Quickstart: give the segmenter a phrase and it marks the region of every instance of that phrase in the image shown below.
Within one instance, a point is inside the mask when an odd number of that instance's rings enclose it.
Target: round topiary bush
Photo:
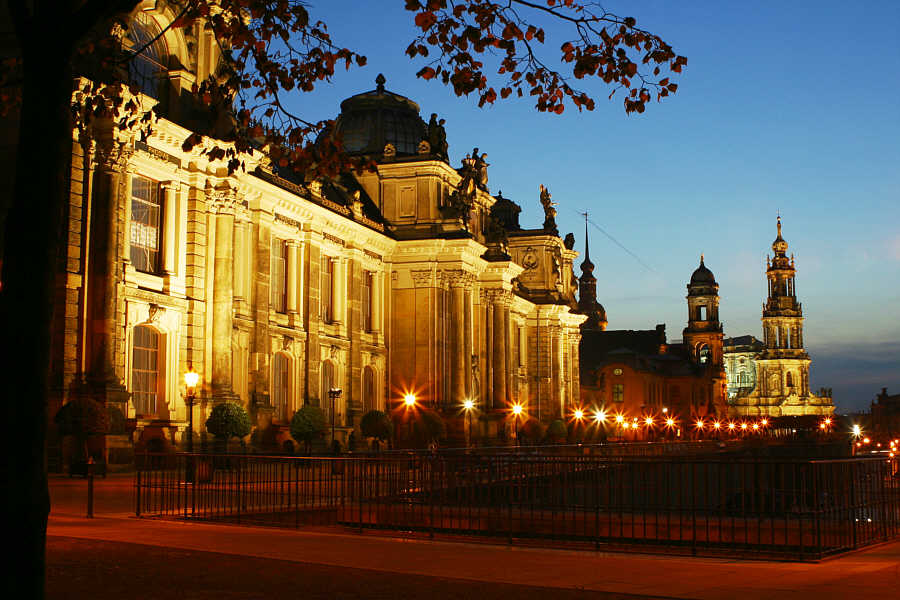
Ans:
[[[393,423],[386,413],[378,410],[371,410],[364,414],[360,422],[360,429],[364,437],[374,438],[379,441],[386,441],[392,438],[394,428]]]
[[[538,444],[544,439],[546,428],[540,420],[532,417],[527,420],[520,428],[519,432],[523,440],[534,444]]]
[[[239,404],[231,402],[225,402],[214,406],[206,423],[206,430],[221,441],[226,441],[233,437],[243,438],[251,432],[251,423],[249,415],[245,409]]]
[[[61,435],[72,435],[82,439],[88,436],[104,434],[109,430],[109,419],[107,412],[101,404],[92,399],[85,397],[80,397],[72,400],[63,406],[54,417],[54,421],[58,428]]]
[[[440,439],[446,437],[446,426],[443,420],[439,414],[431,410],[422,410],[413,417],[413,435],[416,443],[423,446],[428,444],[435,443]]]
[[[327,428],[326,418],[324,412],[318,407],[307,404],[303,406],[300,410],[296,411],[292,419],[290,427],[291,435],[296,441],[304,443],[307,452],[309,452],[313,440],[322,436],[325,432]]]
[[[558,443],[566,439],[568,435],[568,430],[564,421],[558,419],[551,422],[547,428],[546,435],[548,440],[554,443]]]
[[[108,433],[112,435],[121,435],[127,433],[126,418],[122,411],[118,408],[108,404],[106,411],[109,425],[108,428]]]

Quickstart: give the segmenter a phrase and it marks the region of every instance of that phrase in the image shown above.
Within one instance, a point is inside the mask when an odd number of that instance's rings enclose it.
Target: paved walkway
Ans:
[[[893,598],[900,587],[900,541],[819,563],[788,563],[558,550],[475,543],[461,543],[326,532],[272,529],[141,519],[130,517],[130,478],[119,476],[97,481],[96,519],[84,519],[84,480],[51,480],[51,495],[55,505],[50,519],[49,590],[67,574],[56,567],[55,557],[65,555],[64,547],[78,547],[71,540],[88,540],[116,560],[141,552],[140,543],[148,557],[164,550],[187,552],[196,571],[206,565],[228,566],[221,556],[247,557],[248,563],[265,558],[260,564],[294,564],[300,572],[318,569],[320,587],[347,583],[350,575],[376,586],[342,590],[336,597],[381,597],[392,597],[374,592],[378,583],[399,582],[395,575],[411,576],[401,580],[419,582],[401,594],[408,597],[456,598],[464,582],[480,582],[472,591],[483,597],[527,597],[543,588],[556,588],[552,595],[567,591],[601,592],[596,597],[663,597],[709,599],[758,598],[774,599],[814,598],[818,600],[854,598]],[[256,570],[254,593],[217,595],[218,599],[268,596],[267,583],[277,587],[272,569]],[[167,576],[168,561],[148,561],[161,576]],[[163,577],[156,579],[159,586],[178,584]],[[308,594],[300,586],[294,596]],[[128,578],[128,568],[122,568],[122,577]],[[323,591],[339,592],[337,588],[329,587]]]

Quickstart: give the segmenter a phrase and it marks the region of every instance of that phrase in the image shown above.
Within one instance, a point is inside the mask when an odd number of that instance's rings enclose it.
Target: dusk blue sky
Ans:
[[[538,227],[543,220],[538,187],[546,184],[559,204],[559,230],[576,234],[578,251],[584,244],[583,211],[651,268],[647,269],[593,227],[590,233],[591,253],[598,279],[598,298],[607,310],[610,329],[648,329],[665,322],[669,340],[679,340],[686,321],[685,287],[703,252],[720,285],[720,315],[727,335],[761,334],[761,306],[766,294],[765,259],[775,235],[776,212],[781,211],[785,237],[797,262],[797,293],[805,312],[805,342],[813,360],[811,388],[832,387],[839,412],[865,408],[882,386],[900,393],[900,48],[900,2],[792,1],[737,2],[643,1],[609,0],[603,5],[612,12],[636,17],[639,25],[659,34],[690,60],[675,95],[639,115],[625,116],[620,95],[607,102],[608,89],[599,82],[587,82],[597,101],[596,111],[580,113],[569,107],[562,116],[537,113],[529,99],[510,99],[479,110],[476,97],[458,98],[439,82],[417,80],[415,74],[425,63],[408,59],[403,52],[416,33],[402,0],[313,0],[310,14],[327,22],[335,41],[368,56],[368,66],[339,73],[332,83],[292,98],[295,108],[311,119],[336,117],[342,98],[374,88],[376,74],[385,73],[388,89],[419,102],[425,120],[432,111],[446,119],[452,164],[475,146],[488,153],[490,188],[521,204],[524,227]],[[562,27],[548,27],[547,48],[554,53],[564,39]]]

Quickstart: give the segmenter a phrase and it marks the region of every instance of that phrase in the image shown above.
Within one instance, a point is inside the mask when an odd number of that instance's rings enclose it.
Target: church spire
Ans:
[[[605,309],[597,300],[596,279],[593,274],[594,266],[589,257],[588,213],[582,213],[585,219],[585,258],[581,265],[582,275],[579,279],[579,293],[578,308],[580,313],[588,316],[588,320],[582,324],[582,330],[595,330],[604,331],[607,325],[607,319]]]

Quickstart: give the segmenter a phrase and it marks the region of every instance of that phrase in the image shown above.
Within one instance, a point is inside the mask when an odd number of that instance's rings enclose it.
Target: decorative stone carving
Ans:
[[[548,188],[546,188],[542,183],[540,186],[540,201],[543,207],[545,213],[544,230],[555,235],[558,234],[558,230],[555,220],[557,213],[556,208],[557,204],[551,200],[551,195]]]
[[[392,143],[387,143],[383,150],[383,156],[386,158],[394,158],[396,155],[396,148]]]
[[[430,143],[426,140],[422,140],[418,145],[417,150],[418,154],[422,155],[426,155],[431,153],[431,147]]]
[[[147,323],[157,323],[165,312],[165,308],[152,302],[149,306],[148,317]]]
[[[461,287],[467,289],[471,289],[475,280],[474,274],[460,269],[461,270],[445,270],[441,272],[441,275],[443,283],[451,287]]]
[[[286,352],[290,352],[293,343],[293,339],[289,336],[285,335],[282,339],[282,350]]]
[[[428,269],[424,270],[411,270],[411,276],[416,287],[433,287],[434,281],[434,274],[432,270]]]
[[[537,256],[532,247],[528,246],[526,249],[524,254],[522,258],[522,266],[527,270],[531,270],[537,268],[539,261]]]
[[[428,142],[431,149],[439,158],[446,161],[448,158],[448,147],[445,128],[444,127],[445,119],[438,120],[436,113],[432,113],[427,128]]]
[[[231,187],[227,182],[216,187],[214,187],[207,181],[207,194],[209,201],[211,211],[222,214],[234,214],[241,204],[237,197],[237,190]]]
[[[95,148],[95,161],[105,172],[124,172],[131,157],[133,150],[130,144],[121,141],[113,140],[96,140]]]

